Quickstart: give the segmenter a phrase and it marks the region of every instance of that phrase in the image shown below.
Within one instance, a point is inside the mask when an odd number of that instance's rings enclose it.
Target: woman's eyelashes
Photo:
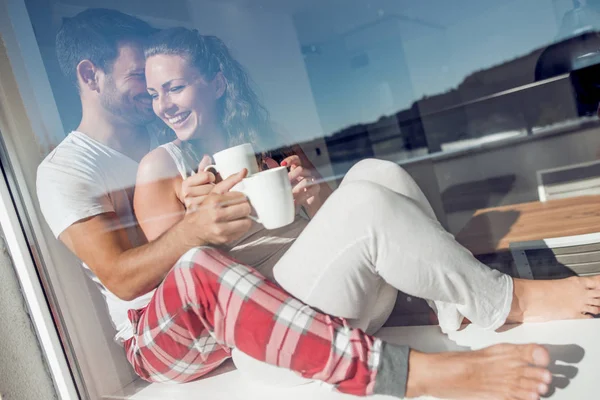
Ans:
[[[179,85],[181,86],[176,86],[169,88],[168,92],[173,93],[178,93],[182,91],[185,87],[184,85]],[[150,97],[154,100],[158,98],[159,97],[158,93],[154,92],[149,92]]]

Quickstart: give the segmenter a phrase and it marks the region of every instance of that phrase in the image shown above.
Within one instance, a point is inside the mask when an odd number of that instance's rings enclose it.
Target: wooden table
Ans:
[[[467,224],[456,236],[457,241],[467,248],[476,256],[509,251],[509,243],[586,234],[600,232],[600,195],[553,200],[542,202],[538,201],[483,209],[476,211],[471,219]]]

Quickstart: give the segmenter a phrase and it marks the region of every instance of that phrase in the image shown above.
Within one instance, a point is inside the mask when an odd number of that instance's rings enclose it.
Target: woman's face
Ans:
[[[148,92],[152,98],[153,110],[169,127],[173,129],[178,138],[183,141],[198,138],[205,134],[215,134],[219,132],[219,126],[216,106],[218,98],[224,93],[220,78],[208,82],[203,78],[197,68],[193,67],[185,58],[177,55],[156,55],[148,58],[146,62],[145,70]]]

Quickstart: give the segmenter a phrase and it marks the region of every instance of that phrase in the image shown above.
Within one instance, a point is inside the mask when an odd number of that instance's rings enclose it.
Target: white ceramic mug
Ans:
[[[245,194],[256,211],[258,218],[250,217],[260,223],[267,229],[276,229],[292,223],[295,217],[295,208],[291,184],[289,180],[287,167],[278,167],[259,172],[243,180],[243,188],[240,190]]]
[[[253,148],[251,144],[246,143],[226,149],[214,154],[213,157],[215,164],[207,166],[204,170],[206,171],[211,168],[215,169],[220,174],[222,179],[226,179],[230,176],[235,174],[246,168],[248,171],[248,177],[259,172],[258,164],[256,158]]]

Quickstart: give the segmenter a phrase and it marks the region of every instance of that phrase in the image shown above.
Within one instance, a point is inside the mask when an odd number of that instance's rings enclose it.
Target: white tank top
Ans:
[[[256,269],[266,277],[273,281],[273,269],[275,265],[307,225],[309,220],[298,213],[293,223],[281,228],[273,230],[267,230],[260,224],[253,222],[249,231],[241,238],[233,243],[221,247],[237,260]],[[160,146],[171,156],[181,177],[185,179],[190,176],[200,161],[184,152],[177,144],[170,142]]]

